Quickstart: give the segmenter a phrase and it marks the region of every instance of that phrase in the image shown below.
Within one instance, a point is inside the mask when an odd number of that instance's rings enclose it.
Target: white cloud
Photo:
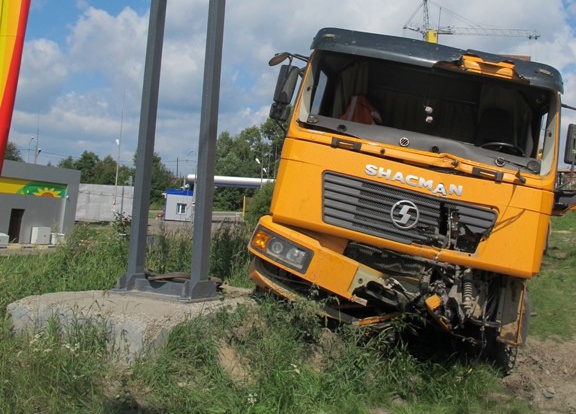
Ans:
[[[69,73],[68,69],[65,63],[65,57],[56,43],[46,39],[40,39],[27,44],[23,53],[23,63],[21,67],[18,89],[17,102],[17,107],[29,112],[45,111],[56,99]]]
[[[87,74],[97,73],[103,76],[108,85],[114,88],[121,88],[127,85],[141,87],[148,26],[148,16],[139,16],[131,9],[125,8],[116,16],[112,16],[105,11],[89,7],[81,16],[72,28],[67,41],[68,45],[68,62],[70,69],[76,73]]]

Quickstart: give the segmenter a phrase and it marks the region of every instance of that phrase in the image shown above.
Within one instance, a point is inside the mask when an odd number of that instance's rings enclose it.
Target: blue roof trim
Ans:
[[[193,195],[193,191],[189,190],[173,189],[168,189],[165,191],[166,195],[176,195],[187,196],[191,196]]]

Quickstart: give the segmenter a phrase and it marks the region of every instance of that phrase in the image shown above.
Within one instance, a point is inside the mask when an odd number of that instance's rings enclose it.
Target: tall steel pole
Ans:
[[[193,234],[192,262],[190,278],[183,283],[169,281],[148,280],[144,268],[151,181],[151,169],[153,156],[163,35],[166,5],[166,0],[152,0],[142,102],[134,199],[127,273],[119,279],[117,288],[121,291],[131,290],[151,292],[173,296],[178,295],[180,300],[195,301],[215,299],[219,298],[216,284],[208,279],[215,163],[223,33],[225,0],[210,0],[208,22],[199,144],[198,165],[198,177],[194,190],[196,205]]]
[[[214,189],[215,156],[217,135],[220,83],[225,6],[225,0],[210,0],[209,7],[202,101],[202,110],[200,126],[197,180],[194,187],[195,199],[195,207],[191,271],[191,276],[185,294],[193,298],[204,297],[211,297],[216,295],[216,286],[208,279],[212,218],[212,209]]]
[[[161,62],[167,0],[152,0],[151,5],[145,65],[137,152],[135,182],[127,273],[120,278],[118,287],[122,289],[132,289],[137,279],[145,279],[145,259],[149,206],[150,201],[151,179],[158,101]]]

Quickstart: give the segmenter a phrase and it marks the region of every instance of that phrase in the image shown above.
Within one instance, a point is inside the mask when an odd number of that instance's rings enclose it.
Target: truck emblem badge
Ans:
[[[406,137],[401,137],[399,141],[399,145],[402,147],[408,147],[410,144],[410,140]]]
[[[390,212],[390,216],[393,224],[398,228],[402,230],[407,230],[412,228],[418,223],[419,219],[419,211],[416,205],[412,202],[408,200],[400,200],[392,206]]]

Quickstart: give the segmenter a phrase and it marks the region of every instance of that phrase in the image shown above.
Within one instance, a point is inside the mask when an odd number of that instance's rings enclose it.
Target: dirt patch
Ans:
[[[512,373],[503,379],[504,385],[517,397],[526,400],[540,412],[545,414],[560,413],[576,413],[576,339],[566,342],[551,339],[541,340],[529,337],[525,346],[520,349],[516,366]]]
[[[218,356],[219,362],[222,368],[230,377],[234,382],[238,384],[253,383],[253,379],[250,375],[249,365],[243,359],[234,348],[222,341],[219,347],[219,352]]]

